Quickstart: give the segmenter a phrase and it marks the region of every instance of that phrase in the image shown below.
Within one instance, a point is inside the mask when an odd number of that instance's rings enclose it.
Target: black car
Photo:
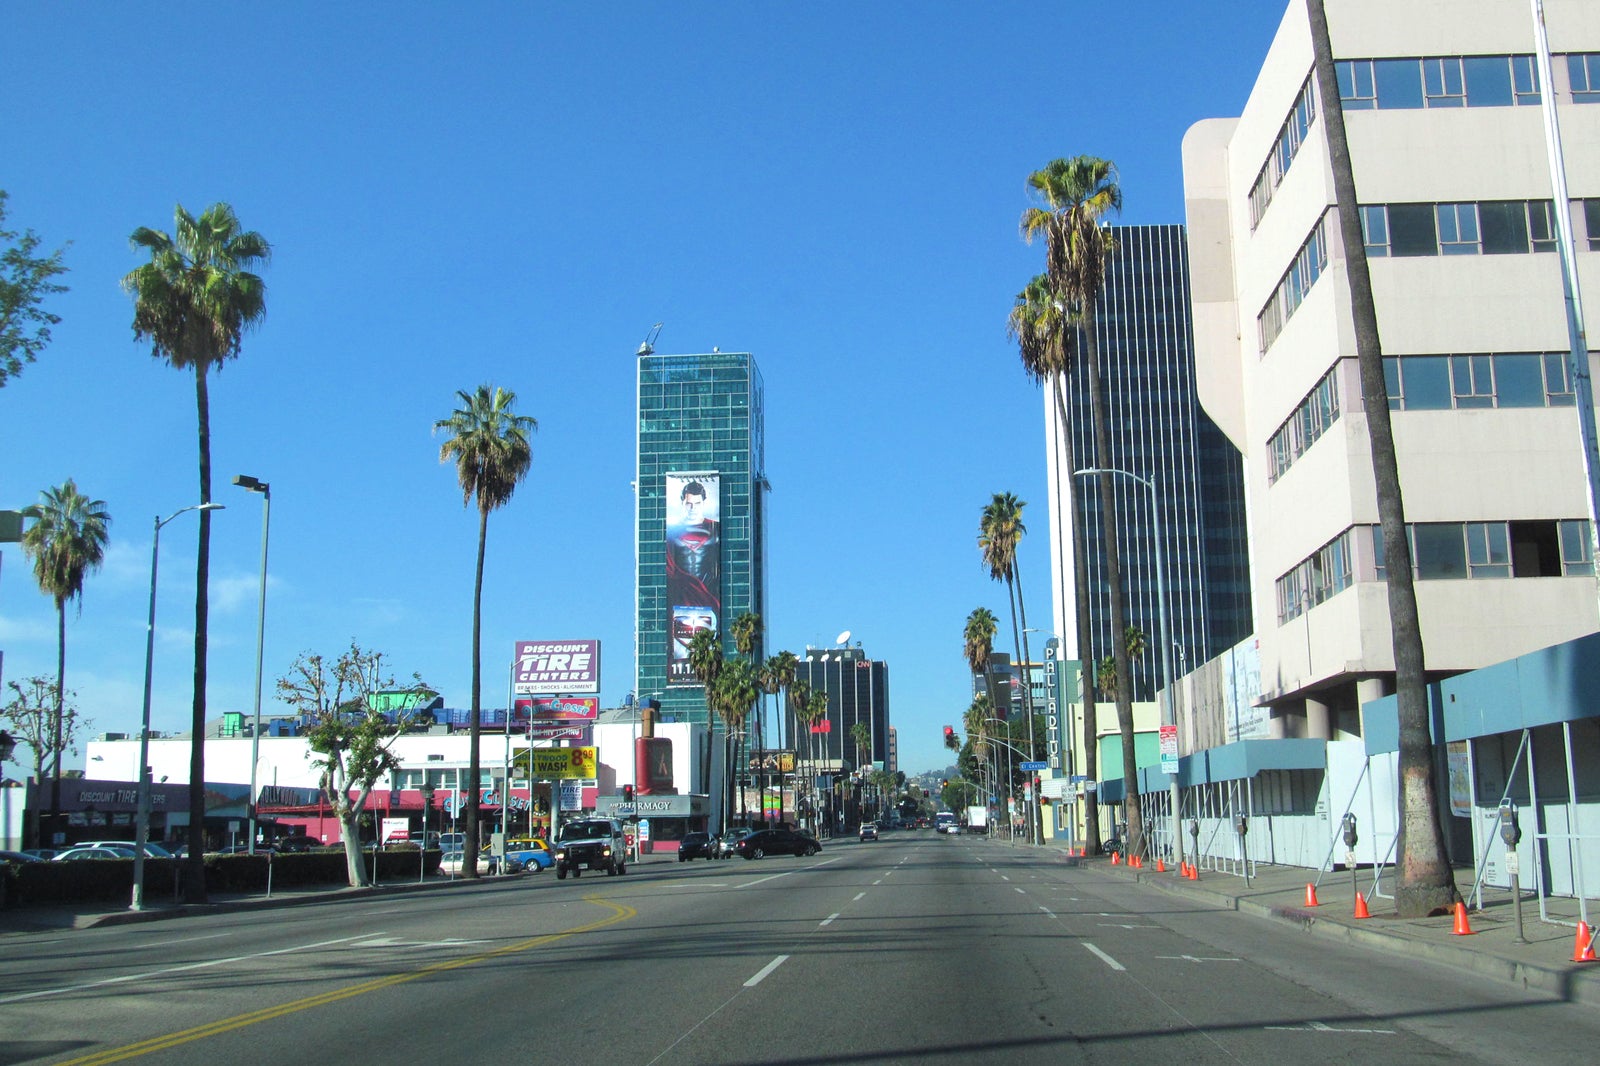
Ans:
[[[679,844],[678,859],[682,862],[697,858],[704,858],[709,860],[715,858],[715,840],[710,834],[702,832],[687,833]]]
[[[784,829],[767,829],[753,832],[738,840],[735,845],[735,852],[748,860],[761,858],[768,854],[785,854],[797,856],[807,856],[817,854],[821,849],[820,843],[808,833]]]

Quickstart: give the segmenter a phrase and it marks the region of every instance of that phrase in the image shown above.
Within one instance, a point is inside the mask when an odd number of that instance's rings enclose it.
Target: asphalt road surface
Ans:
[[[1594,1062],[1600,1055],[1597,1012],[1409,958],[1315,940],[1289,926],[1217,910],[1065,864],[1055,854],[968,838],[896,831],[876,843],[828,842],[818,857],[631,865],[626,876],[557,880],[550,874],[268,910],[0,938],[0,1063],[186,1063],[545,1062],[659,1064],[722,1063],[975,1063]]]

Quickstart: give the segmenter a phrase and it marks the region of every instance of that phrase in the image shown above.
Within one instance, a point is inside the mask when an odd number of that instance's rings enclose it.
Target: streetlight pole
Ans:
[[[270,485],[248,475],[236,475],[231,483],[252,492],[259,492],[263,497],[263,529],[262,533],[255,678],[254,721],[252,736],[247,852],[254,855],[258,830],[257,780],[261,723],[261,704],[264,634],[270,518]]]
[[[10,835],[9,791],[6,787],[4,772],[4,763],[10,760],[16,747],[16,740],[6,731],[0,729],[0,841],[9,850],[12,846]]]
[[[157,515],[154,521],[146,653],[139,752],[135,852],[130,910],[142,911],[145,850],[148,838],[150,807],[150,776],[148,764],[148,746],[150,727],[153,655],[159,540],[161,528],[183,514],[192,511],[207,511],[225,509],[225,504],[205,503],[183,508],[164,519]],[[191,782],[189,788],[204,788],[204,782]]]
[[[429,816],[435,791],[434,786],[427,780],[427,771],[426,766],[423,771],[424,778],[419,790],[423,806],[422,813],[422,830],[419,850],[421,858],[419,866],[419,885],[425,880],[426,859],[426,853],[428,846],[428,832]]]
[[[1088,468],[1074,471],[1074,476],[1091,476],[1103,474],[1114,474],[1128,478],[1149,490],[1155,548],[1154,552],[1158,613],[1162,629],[1161,646],[1164,683],[1161,702],[1161,715],[1163,724],[1176,727],[1171,659],[1172,633],[1165,592],[1166,581],[1163,561],[1166,550],[1157,483],[1153,475],[1147,479],[1118,468]],[[1180,796],[1177,773],[1169,775],[1169,799],[1174,859],[1181,869],[1184,859],[1181,830]],[[1134,787],[1135,782],[1124,782],[1125,793]],[[1122,683],[1128,684],[1132,679],[1122,679]],[[1120,635],[1113,634],[1113,639],[1120,639]]]

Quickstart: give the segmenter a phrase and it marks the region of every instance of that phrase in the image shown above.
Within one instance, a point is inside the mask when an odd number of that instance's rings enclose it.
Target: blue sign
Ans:
[[[1032,761],[1028,762],[1024,762],[1020,765],[1020,769],[1025,772],[1031,772],[1043,770],[1048,768],[1048,763],[1044,761]]]

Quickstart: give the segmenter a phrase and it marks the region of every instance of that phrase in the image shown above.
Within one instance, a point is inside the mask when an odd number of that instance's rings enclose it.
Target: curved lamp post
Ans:
[[[1164,682],[1161,704],[1162,724],[1176,726],[1171,659],[1172,634],[1165,593],[1165,574],[1163,562],[1166,549],[1157,486],[1154,475],[1147,479],[1122,469],[1094,467],[1073,471],[1075,477],[1107,474],[1125,477],[1141,485],[1149,491],[1155,547],[1154,553],[1158,612],[1163,632],[1160,641]],[[1180,867],[1184,860],[1178,778],[1176,773],[1169,775],[1169,797],[1174,858]],[[1124,782],[1124,793],[1135,786],[1133,782]]]
[[[270,485],[248,475],[237,475],[232,480],[232,484],[263,495],[263,530],[262,534],[255,679],[254,712],[254,724],[252,734],[247,852],[254,855],[258,830],[257,781],[261,724],[261,703],[264,627],[267,581],[268,543],[270,520]]]
[[[161,528],[183,514],[193,511],[207,511],[225,509],[225,504],[204,503],[183,508],[164,519],[157,515],[154,521],[147,640],[139,753],[135,851],[130,910],[142,911],[145,850],[148,838],[150,806],[150,773],[148,763],[148,744],[150,728],[152,674],[159,539]],[[190,782],[189,788],[204,788],[204,782]]]

